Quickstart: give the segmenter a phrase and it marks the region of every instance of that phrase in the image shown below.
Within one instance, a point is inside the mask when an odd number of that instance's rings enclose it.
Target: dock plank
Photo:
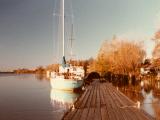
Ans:
[[[79,99],[80,100],[76,101],[75,106],[75,108],[83,107],[84,106],[86,101],[89,96],[90,92],[90,91],[92,88],[92,86],[89,86],[82,95]],[[83,103],[84,105],[82,105]]]
[[[102,107],[101,108],[101,119],[104,120],[109,120],[108,112],[106,111],[106,107],[104,106]]]
[[[95,113],[94,115],[95,109],[94,108],[90,108],[89,111],[88,115],[87,120],[94,120],[94,117]]]
[[[86,120],[88,116],[89,109],[88,108],[84,108],[81,116],[80,120]]]
[[[96,98],[97,90],[97,85],[94,86],[92,97],[91,100],[91,107],[95,107],[96,104],[96,100],[97,96]]]
[[[93,97],[94,99],[93,95],[95,86],[91,88],[93,89],[90,91],[90,95],[87,100],[86,105],[85,107],[90,108],[91,103],[92,99]]]
[[[108,82],[104,83],[101,83],[97,80],[88,86],[86,90],[76,102],[75,105],[75,109],[73,110],[68,111],[64,116],[63,119],[66,120],[155,120],[155,118],[154,118],[145,112],[144,110],[136,108],[136,104],[122,93],[119,91],[109,83]]]

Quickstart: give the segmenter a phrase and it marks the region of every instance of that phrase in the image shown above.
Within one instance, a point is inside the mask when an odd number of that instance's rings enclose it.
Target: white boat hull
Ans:
[[[50,80],[52,89],[57,89],[71,91],[75,91],[73,90],[81,88],[83,84],[83,80],[77,80],[71,79],[57,78],[51,78]]]

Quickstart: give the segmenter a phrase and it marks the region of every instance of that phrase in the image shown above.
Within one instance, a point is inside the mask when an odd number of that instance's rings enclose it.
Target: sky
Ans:
[[[95,0],[72,0],[72,4],[74,17],[74,36],[75,40],[74,47],[77,58],[82,59],[86,59],[92,57],[96,57],[98,51],[104,40],[110,40],[115,35],[120,38],[125,38],[137,41],[143,40],[148,56],[151,56],[151,51],[155,44],[150,40],[153,38],[154,34],[160,27],[160,1],[158,0]],[[55,37],[53,33],[56,28],[53,15],[56,4],[55,0],[0,0],[0,70],[11,70],[19,68],[34,68],[40,65],[44,66],[53,63],[54,59],[54,53],[55,49],[54,40]],[[68,0],[64,1],[68,3]]]

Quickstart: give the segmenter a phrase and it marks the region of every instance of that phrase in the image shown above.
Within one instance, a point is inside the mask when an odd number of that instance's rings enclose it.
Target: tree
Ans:
[[[99,52],[96,60],[92,66],[96,66],[93,68],[102,75],[108,71],[115,73],[122,74],[130,74],[128,73],[136,74],[139,70],[138,68],[140,64],[141,64],[143,60],[145,55],[145,51],[143,49],[142,45],[139,43],[132,42],[123,40],[115,39],[115,38],[109,41],[105,41],[102,45]]]
[[[153,41],[154,40],[159,41],[160,39],[160,30],[159,30],[155,33]]]
[[[36,68],[35,72],[38,74],[45,74],[46,71],[45,70],[43,67],[44,66],[38,66],[40,67]]]
[[[52,65],[48,65],[46,68],[46,70],[51,71],[59,71],[59,64],[50,64]]]
[[[153,51],[152,55],[154,59],[160,58],[160,30],[158,30],[155,34],[153,39],[155,42],[155,47]]]

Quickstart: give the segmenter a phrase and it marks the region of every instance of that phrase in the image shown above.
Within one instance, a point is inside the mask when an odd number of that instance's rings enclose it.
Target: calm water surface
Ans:
[[[112,84],[118,88],[116,89],[118,89],[135,102],[140,101],[141,105],[141,108],[145,110],[148,113],[157,119],[160,119],[160,81],[155,79],[156,78],[147,78],[145,79],[134,82],[131,81],[127,83],[125,83],[122,81],[118,81],[115,83]]]
[[[57,120],[61,119],[64,114],[77,98],[79,95],[75,93],[64,92],[51,89],[49,80],[45,79],[43,79],[43,77],[32,75],[15,75],[11,74],[9,75],[2,75],[1,73],[0,78],[0,120]]]
[[[78,97],[79,95],[80,94],[55,90],[51,89],[49,80],[46,79],[41,76],[29,75],[18,75],[10,74],[6,75],[4,74],[0,74],[0,120],[60,120],[64,114]],[[141,103],[141,108],[145,110],[146,112],[160,120],[160,81],[150,79],[146,79],[148,80],[144,80],[135,82],[124,83],[119,81],[117,83],[113,83],[115,86],[127,96],[135,102],[140,101]]]

